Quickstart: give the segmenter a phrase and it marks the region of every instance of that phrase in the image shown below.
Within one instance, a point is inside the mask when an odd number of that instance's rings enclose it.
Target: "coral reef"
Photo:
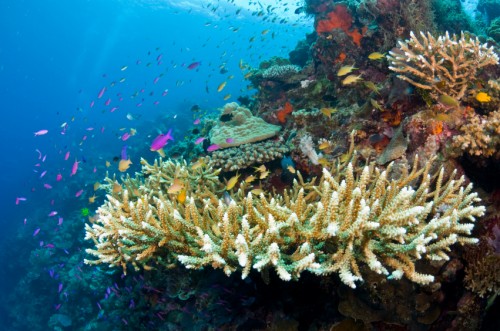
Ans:
[[[283,81],[289,78],[293,75],[299,73],[301,68],[299,66],[295,65],[285,64],[287,65],[273,65],[270,67],[262,71],[262,76],[264,79],[277,80],[281,80]]]
[[[475,114],[468,119],[466,123],[459,128],[461,132],[460,134],[454,136],[451,145],[457,155],[464,153],[473,156],[487,158],[491,157],[496,159],[500,159],[500,111],[495,111],[490,113],[486,116]]]
[[[283,157],[291,149],[280,139],[276,140],[269,140],[248,144],[241,145],[237,147],[228,148],[214,151],[210,155],[205,157],[204,160],[207,165],[214,168],[220,168],[225,172],[238,170],[247,168],[255,164],[260,164],[269,162]]]
[[[454,178],[454,173],[445,181],[443,168],[435,177],[429,174],[433,162],[418,170],[416,159],[410,172],[404,168],[398,178],[393,178],[393,166],[389,165],[384,172],[373,164],[358,168],[354,158],[353,163],[339,163],[332,173],[325,168],[319,184],[305,183],[300,175],[291,189],[284,192],[283,196],[263,193],[257,198],[246,192],[246,183],[242,183],[229,202],[219,198],[223,185],[212,168],[189,170],[185,164],[168,161],[150,165],[143,161],[144,183],[139,186],[139,194],[135,197],[126,189],[118,193],[108,192],[107,201],[97,211],[98,218],[92,225],[86,224],[86,239],[93,241],[96,247],[86,251],[97,260],[84,260],[88,264],[105,264],[127,268],[127,263],[149,269],[157,265],[171,267],[174,257],[189,269],[199,269],[208,266],[223,269],[227,276],[240,269],[244,278],[255,268],[266,278],[269,270],[274,269],[282,280],[298,279],[304,270],[320,275],[339,273],[341,281],[352,288],[362,279],[366,268],[395,280],[405,276],[415,283],[428,284],[434,280],[433,275],[416,272],[415,261],[424,258],[434,260],[447,260],[449,247],[457,242],[464,244],[478,242],[470,236],[475,218],[483,214],[485,208],[477,205],[479,199],[470,184],[464,187],[464,178]],[[165,192],[179,177],[185,185],[188,197],[184,204]],[[472,223],[462,223],[465,218]]]
[[[395,51],[390,51],[387,57],[390,63],[389,69],[397,73],[399,78],[408,82],[417,87],[428,91],[433,99],[437,100],[444,95],[460,100],[466,93],[469,87],[476,79],[477,73],[483,68],[489,65],[497,65],[499,59],[493,48],[481,43],[478,38],[473,38],[462,33],[459,39],[455,34],[451,36],[447,33],[436,38],[429,34],[420,33],[421,41],[412,31],[410,39],[399,42],[399,49]]]
[[[221,112],[221,120],[209,131],[209,136],[212,143],[218,145],[223,148],[238,146],[263,140],[274,136],[280,131],[281,127],[265,122],[262,118],[253,116],[249,109],[238,105],[236,102],[225,104]]]

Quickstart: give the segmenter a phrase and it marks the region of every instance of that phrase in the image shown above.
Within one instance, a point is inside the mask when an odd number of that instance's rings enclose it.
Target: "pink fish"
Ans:
[[[95,166],[93,169],[93,173],[96,173],[97,172],[97,168]]]
[[[61,292],[63,288],[63,284],[61,283],[59,283],[58,289],[58,293],[60,293]]]
[[[70,152],[68,150],[65,155],[64,160],[68,160],[70,156]]]
[[[46,170],[42,172],[40,176],[40,178],[44,177],[46,175],[47,171],[48,170]]]
[[[38,163],[33,166],[39,167],[42,165],[39,163]]]
[[[101,133],[104,133],[105,128],[103,127],[101,127]]]
[[[153,84],[155,84],[159,81],[160,77],[156,77],[153,81]]]
[[[159,104],[159,101],[154,101],[154,103],[153,103],[155,106]]]
[[[156,59],[158,63],[160,61],[161,61],[163,54],[159,54]]]
[[[95,103],[94,101],[91,101],[90,106],[90,108],[93,108]]]
[[[211,145],[207,148],[208,153],[209,152],[211,152],[217,150],[221,148],[222,147],[216,144],[213,144]]]
[[[52,186],[49,184],[46,183],[42,186],[44,186],[44,188],[48,189],[52,189]]]
[[[138,103],[137,102],[136,107],[141,107],[142,105],[142,103]]]
[[[173,142],[174,138],[171,136],[172,130],[170,128],[167,134],[161,134],[154,139],[151,145],[151,151],[157,151],[164,147],[168,142],[168,140],[172,140]]]
[[[197,125],[201,123],[201,120],[200,119],[196,119],[193,123],[195,125]]]
[[[194,62],[188,65],[187,68],[188,70],[192,70],[197,68],[200,64],[201,66],[201,61],[197,61],[199,62]]]
[[[88,131],[92,131],[95,129],[93,127],[89,127],[85,129]]]
[[[45,162],[47,155],[44,155],[42,159],[42,162]]]
[[[206,138],[204,137],[199,137],[201,138],[197,138],[194,143],[197,145],[203,142]]]
[[[47,215],[50,217],[56,216],[58,214],[57,211],[52,211]]]
[[[87,135],[84,135],[82,138],[83,142],[84,141],[87,139]]]
[[[102,98],[102,97],[104,94],[106,90],[106,87],[103,87],[98,94],[97,98],[99,99]]]
[[[58,304],[54,306],[54,307],[56,311],[60,309],[61,305],[61,303]]]
[[[111,104],[111,100],[112,99],[108,98],[105,103],[105,106],[109,106],[110,102]]]
[[[16,197],[16,205],[19,205],[19,202],[28,200],[24,197]]]
[[[34,136],[39,136],[44,135],[48,133],[48,130],[44,129],[34,132]]]
[[[58,220],[58,226],[62,225],[63,223],[63,217],[59,217]]]
[[[166,96],[168,94],[169,90],[167,89],[165,89],[162,94],[162,96]]]
[[[41,159],[42,155],[42,154],[37,148],[36,151],[37,152],[39,153],[39,158],[37,159]]]
[[[33,237],[34,237],[39,234],[40,230],[40,228],[39,228],[35,229],[35,231],[33,233]]]
[[[232,138],[227,138],[226,141],[226,143],[230,144],[234,142],[234,139]]]
[[[118,107],[114,107],[110,109],[110,112],[113,112],[119,109]]]
[[[70,176],[72,176],[76,174],[78,170],[78,166],[79,162],[76,160],[75,161],[73,164]]]
[[[55,248],[55,245],[50,243],[47,244],[43,246],[46,248]]]
[[[56,181],[61,181],[62,179],[62,175],[61,174],[57,174],[56,179]]]
[[[132,136],[128,133],[124,133],[121,138],[122,141],[125,141],[131,137]]]
[[[84,191],[82,188],[81,190],[77,191],[75,195],[75,197],[80,197]]]

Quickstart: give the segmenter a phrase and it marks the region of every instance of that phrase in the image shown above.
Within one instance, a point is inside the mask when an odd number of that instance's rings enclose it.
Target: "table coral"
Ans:
[[[228,275],[240,270],[244,279],[255,268],[267,279],[269,270],[274,269],[282,280],[297,280],[305,270],[321,276],[338,273],[342,282],[354,289],[368,269],[396,280],[404,276],[415,283],[426,284],[434,280],[433,275],[416,272],[415,261],[422,259],[447,260],[451,244],[477,243],[477,239],[469,237],[476,218],[483,215],[485,207],[477,205],[480,200],[472,190],[472,183],[464,187],[465,177],[455,178],[455,173],[445,180],[443,168],[436,176],[429,173],[433,162],[428,162],[424,168],[417,169],[418,158],[411,168],[392,180],[392,164],[385,171],[373,164],[357,168],[355,159],[349,164],[339,164],[330,171],[325,168],[320,182],[304,182],[300,174],[291,189],[285,190],[283,195],[264,193],[254,198],[245,182],[240,183],[238,191],[229,199],[222,199],[223,183],[218,180],[217,171],[211,168],[189,169],[185,163],[163,162],[150,165],[143,160],[144,183],[139,187],[139,196],[131,199],[128,190],[108,194],[106,202],[97,210],[97,219],[92,225],[86,224],[86,239],[94,242],[95,248],[86,251],[97,259],[85,259],[86,264],[105,264],[122,267],[125,272],[128,262],[135,267],[153,268],[157,265],[170,265],[173,258],[190,269],[199,269],[209,266],[222,269]],[[183,179],[188,197],[185,203],[179,203],[173,194],[166,194],[166,190],[178,177]]]
[[[262,118],[254,116],[248,108],[240,106],[235,102],[224,105],[220,116],[226,116],[228,120],[218,122],[210,131],[209,136],[212,143],[218,145],[222,148],[232,147],[259,141],[275,136],[280,131],[281,127],[265,122]]]
[[[444,95],[460,100],[477,79],[477,75],[481,69],[489,65],[497,65],[499,60],[498,56],[491,47],[486,44],[481,44],[478,38],[473,38],[462,33],[460,38],[454,34],[450,37],[448,33],[436,38],[429,33],[420,32],[420,40],[412,31],[410,39],[399,42],[399,49],[395,51],[390,51],[387,57],[390,63],[389,69],[397,73],[399,78],[417,87],[430,92],[431,97],[437,100]]]

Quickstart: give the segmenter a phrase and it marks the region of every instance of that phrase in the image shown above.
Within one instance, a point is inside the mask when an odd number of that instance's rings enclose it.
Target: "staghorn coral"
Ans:
[[[217,168],[221,168],[223,172],[234,171],[247,168],[255,164],[261,164],[282,158],[291,149],[280,139],[278,140],[269,140],[248,144],[241,145],[237,147],[233,147],[214,151],[210,155],[205,157],[204,160],[210,167]]]
[[[387,57],[390,63],[389,69],[397,73],[399,78],[408,82],[417,87],[429,91],[431,96],[436,100],[443,95],[450,96],[459,100],[464,96],[469,86],[473,84],[479,70],[489,65],[497,65],[499,60],[498,56],[494,51],[492,46],[488,48],[487,44],[481,44],[478,38],[473,39],[462,32],[460,39],[454,33],[451,38],[448,33],[435,39],[430,33],[420,32],[420,41],[412,31],[409,40],[399,41],[399,51],[390,51]]]
[[[459,128],[462,133],[453,137],[453,140],[451,146],[455,153],[459,155],[465,152],[466,153],[472,156],[477,156],[486,158],[491,157],[498,159],[500,156],[500,111],[494,111],[485,116],[478,115],[476,114],[469,118],[467,122]]]
[[[435,280],[432,275],[419,273],[415,269],[415,261],[421,259],[448,260],[447,252],[454,243],[476,243],[477,239],[469,237],[476,217],[484,215],[484,206],[476,206],[480,200],[470,184],[464,187],[465,177],[444,179],[443,168],[435,177],[429,174],[433,162],[428,162],[424,168],[418,169],[416,159],[410,172],[405,168],[399,178],[393,179],[392,163],[383,171],[372,163],[358,170],[356,163],[338,164],[332,173],[325,168],[318,185],[313,181],[305,183],[300,175],[290,190],[285,190],[283,196],[263,193],[256,199],[248,192],[246,182],[240,183],[239,189],[229,202],[220,198],[223,187],[212,168],[191,170],[183,163],[164,162],[150,166],[143,160],[143,172],[148,174],[137,198],[131,200],[126,189],[118,194],[108,194],[107,200],[97,211],[98,218],[92,226],[86,224],[86,239],[94,242],[96,248],[87,250],[96,260],[84,260],[88,264],[106,264],[126,268],[129,262],[135,267],[151,268],[152,263],[170,266],[174,258],[190,269],[199,269],[208,266],[223,269],[227,276],[240,269],[245,279],[253,268],[259,270],[265,279],[269,270],[274,269],[282,280],[298,279],[303,271],[307,270],[318,275],[339,274],[342,282],[354,288],[355,282],[363,280],[362,267],[396,280],[404,276],[416,283],[426,284]],[[180,203],[164,190],[178,177],[184,178],[188,196],[186,203]]]

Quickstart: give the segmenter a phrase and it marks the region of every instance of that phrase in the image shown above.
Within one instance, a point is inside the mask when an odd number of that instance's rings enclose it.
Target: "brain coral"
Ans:
[[[261,118],[253,116],[249,109],[238,105],[236,102],[225,104],[221,114],[221,118],[224,117],[228,121],[219,121],[212,129],[209,134],[211,142],[220,146],[223,148],[232,147],[259,141],[275,136],[280,131],[280,126],[273,125],[266,122]]]

